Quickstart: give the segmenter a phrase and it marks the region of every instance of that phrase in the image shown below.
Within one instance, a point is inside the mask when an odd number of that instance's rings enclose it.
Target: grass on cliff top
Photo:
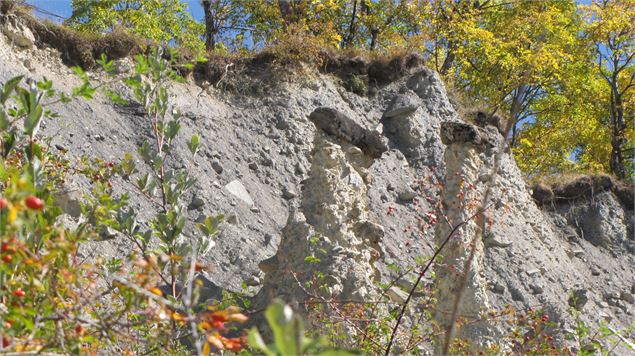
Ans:
[[[218,83],[229,71],[251,75],[262,73],[264,69],[273,70],[280,69],[290,72],[297,72],[297,69],[309,67],[324,73],[334,74],[353,87],[351,91],[362,95],[370,85],[386,85],[406,75],[409,71],[422,65],[424,61],[422,57],[406,49],[397,49],[382,51],[340,50],[304,32],[290,28],[287,35],[281,36],[277,42],[256,52],[245,51],[239,52],[229,52],[211,51],[202,55],[205,61],[196,61],[202,54],[179,48],[179,71],[185,76],[191,74],[198,83],[207,82],[213,85]],[[152,47],[156,45],[122,30],[100,35],[84,33],[63,25],[39,19],[20,7],[2,7],[0,11],[3,15],[16,17],[33,32],[38,46],[48,46],[59,50],[64,64],[90,69],[96,66],[97,61],[103,53],[109,59],[119,59],[146,52]],[[195,63],[194,68],[189,68],[188,63]]]
[[[20,22],[32,31],[38,46],[48,46],[58,50],[64,63],[70,66],[79,66],[85,69],[91,69],[96,65],[96,61],[103,53],[110,59],[118,59],[128,57],[145,51],[147,47],[143,40],[122,30],[118,30],[107,34],[97,35],[80,32],[66,26],[60,25],[47,20],[38,19],[21,8],[4,9],[10,14],[3,13],[4,16],[16,16]]]
[[[632,182],[624,182],[612,175],[601,173],[564,173],[561,174],[537,178],[533,183],[532,188],[534,198],[540,205],[556,200],[567,200],[583,198],[588,198],[605,191],[612,191],[615,195],[627,209],[631,209],[635,208],[635,187]]]

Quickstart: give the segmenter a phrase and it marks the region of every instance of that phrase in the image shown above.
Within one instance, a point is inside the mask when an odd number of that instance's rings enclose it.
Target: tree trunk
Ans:
[[[204,13],[205,29],[205,46],[208,51],[214,49],[216,41],[215,40],[215,36],[217,32],[214,23],[211,6],[212,6],[211,0],[202,0],[202,5]]]
[[[346,48],[347,47],[352,43],[356,34],[357,26],[356,19],[357,21],[357,0],[354,0],[353,5],[351,18],[350,22],[348,35],[344,41],[342,47]]]
[[[376,49],[377,43],[377,39],[379,34],[379,30],[375,29],[371,31],[371,40],[369,49],[372,51]]]
[[[454,45],[451,41],[448,45],[448,51],[445,58],[443,63],[440,69],[440,74],[445,75],[446,75],[449,70],[452,66],[454,62],[455,58]]]
[[[512,120],[512,125],[511,127],[512,135],[509,142],[509,147],[511,148],[515,147],[517,136],[517,130],[516,126],[518,123],[518,119],[520,116],[524,100],[526,95],[529,88],[527,85],[521,85],[515,90],[510,111],[510,120]]]
[[[624,137],[624,130],[625,128],[623,115],[624,115],[621,95],[617,86],[617,79],[616,76],[611,84],[611,112],[612,130],[611,145],[612,147],[610,161],[610,169],[619,179],[626,179],[626,172],[623,154],[623,143],[626,141]]]

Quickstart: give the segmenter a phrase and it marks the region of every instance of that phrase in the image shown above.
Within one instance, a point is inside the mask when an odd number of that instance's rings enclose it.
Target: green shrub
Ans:
[[[241,337],[225,337],[229,324],[247,320],[235,307],[220,309],[200,302],[198,276],[202,267],[197,260],[212,247],[222,216],[207,217],[199,226],[200,236],[188,239],[183,233],[187,210],[183,199],[194,182],[185,169],[172,169],[168,167],[173,145],[180,131],[179,114],[172,111],[165,86],[168,80],[178,80],[170,62],[164,59],[160,50],[137,58],[134,76],[127,78],[113,78],[112,82],[122,82],[132,90],[134,99],[141,102],[153,128],[153,143],[144,142],[137,151],[147,167],[135,167],[130,154],[118,165],[87,159],[78,171],[89,176],[93,182],[93,191],[82,206],[82,216],[77,227],[69,228],[60,222],[61,211],[54,199],[66,175],[68,163],[56,155],[50,154],[37,138],[42,118],[55,119],[58,115],[47,108],[53,103],[70,101],[74,97],[91,98],[98,88],[92,86],[81,69],[74,68],[84,82],[69,95],[55,91],[51,81],[29,82],[24,85],[21,77],[13,78],[0,87],[0,131],[2,160],[0,164],[0,239],[1,243],[0,294],[1,351],[30,352],[92,353],[105,351],[118,353],[171,354],[186,352],[183,340],[189,340],[198,354],[208,353],[213,349],[239,351],[245,343]],[[78,254],[80,244],[96,239],[105,227],[117,230],[137,247],[123,258],[84,260]],[[114,195],[110,177],[115,175],[127,177],[127,182],[137,189],[137,196],[156,208],[153,218],[140,222],[135,211],[128,204],[129,194]],[[193,157],[200,148],[199,138],[195,135],[187,142]],[[111,73],[115,64],[102,58],[100,63]],[[122,100],[111,92],[112,99]]]
[[[361,76],[356,75],[352,75],[348,77],[348,78],[345,82],[345,88],[350,91],[361,96],[366,94],[368,90],[367,83],[365,82]]]

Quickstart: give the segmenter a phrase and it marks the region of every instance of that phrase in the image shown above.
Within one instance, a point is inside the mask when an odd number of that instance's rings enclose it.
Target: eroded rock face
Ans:
[[[388,139],[391,146],[399,150],[405,157],[411,166],[418,168],[431,167],[443,167],[443,145],[440,141],[439,133],[440,123],[447,121],[458,121],[455,110],[450,104],[442,82],[436,73],[427,69],[422,69],[408,78],[400,93],[392,98],[382,116],[383,132]]]
[[[31,30],[19,21],[17,17],[12,16],[8,15],[1,15],[0,22],[0,28],[2,32],[9,40],[13,44],[19,47],[28,49],[33,47],[35,42],[35,38]]]
[[[287,223],[282,232],[282,239],[276,255],[260,264],[261,268],[266,274],[263,287],[258,297],[266,303],[276,297],[288,301],[302,301],[317,296],[328,299],[336,298],[362,301],[377,295],[373,282],[379,277],[372,263],[380,257],[380,243],[385,233],[382,226],[369,220],[367,192],[367,185],[370,180],[367,169],[374,160],[354,144],[319,130],[315,137],[311,168],[302,186],[300,209],[292,209]]]
[[[423,107],[427,110],[430,115],[440,118],[446,121],[455,115],[455,111],[448,98],[443,82],[437,73],[429,69],[424,68],[407,79],[406,84],[407,88],[413,91],[422,101]]]
[[[201,262],[209,268],[206,278],[223,288],[238,292],[245,281],[250,295],[260,292],[258,299],[263,305],[276,295],[289,300],[308,297],[295,278],[303,282],[316,271],[324,271],[328,286],[319,293],[370,299],[376,274],[372,261],[382,272],[382,282],[388,283],[397,278],[390,265],[406,269],[417,265],[416,258],[432,256],[436,234],[425,214],[436,213],[440,187],[448,183],[456,188],[459,181],[445,172],[445,146],[441,141],[441,123],[460,121],[447,98],[442,81],[431,71],[424,68],[379,88],[374,96],[358,96],[343,89],[333,78],[316,72],[312,78],[284,81],[267,88],[267,94],[230,92],[211,88],[204,92],[193,82],[170,84],[170,97],[184,114],[182,138],[197,132],[205,144],[200,157],[188,168],[197,179],[196,196],[206,204],[195,203],[187,225],[194,230],[198,218],[223,212],[228,218],[216,240],[217,244]],[[580,236],[580,228],[569,223],[567,212],[600,195],[595,186],[605,187],[605,180],[585,182],[571,191],[556,189],[537,196],[541,209],[533,201],[511,154],[503,156],[487,217],[492,219],[482,248],[483,274],[469,276],[475,287],[470,299],[499,311],[509,304],[519,309],[543,305],[558,328],[571,327],[569,296],[582,288],[588,291],[582,319],[592,326],[606,321],[618,331],[632,322],[635,257],[618,244],[610,249],[595,245]],[[42,135],[52,137],[51,147],[62,145],[70,161],[85,156],[117,161],[127,152],[134,152],[151,127],[138,110],[121,110],[105,98],[89,102],[77,101],[55,107],[61,118],[42,123]],[[0,78],[2,82],[18,74],[51,79],[57,88],[68,93],[82,82],[60,61],[60,54],[50,48],[15,50],[16,43],[3,34],[0,39]],[[450,170],[465,170],[480,188],[489,179],[491,158],[485,151],[472,152],[465,147],[452,148],[447,159],[454,162]],[[118,238],[86,244],[86,257],[124,257],[133,247]],[[604,192],[612,194],[622,203],[628,241],[633,241],[633,189],[613,189]],[[602,231],[623,231],[619,226],[619,214],[608,197],[598,202],[598,218],[613,222]],[[413,278],[403,278],[387,293],[392,300],[402,302]],[[184,139],[176,142],[177,165],[186,162],[190,155]],[[132,197],[131,202],[143,215],[149,209],[146,201]],[[306,118],[319,107],[327,108],[313,122]],[[251,83],[259,78],[236,77],[240,82]],[[96,81],[105,80],[98,71],[89,75]],[[115,179],[115,187],[128,187],[127,182]],[[579,209],[579,219],[584,218],[590,209]],[[466,304],[462,310],[472,313],[477,309]],[[475,232],[475,226],[466,226],[465,233]],[[453,294],[443,293],[436,298],[451,298]],[[426,275],[425,286],[429,287],[433,281]],[[383,124],[383,131],[369,130]],[[75,209],[64,209],[71,217]],[[487,300],[482,296],[484,281]]]
[[[407,116],[419,108],[420,104],[420,100],[415,95],[411,93],[397,95],[394,99],[393,99],[389,106],[384,113],[383,118],[396,118],[403,117]]]
[[[561,204],[558,210],[566,217],[568,223],[576,229],[579,237],[588,241],[596,246],[608,249],[614,249],[625,244],[632,244],[633,242],[628,233],[628,213],[612,193],[608,192],[603,192],[590,199],[586,199],[573,204]]]
[[[486,185],[480,181],[480,175],[484,168],[490,168],[490,164],[485,163],[484,159],[492,159],[495,152],[492,148],[498,143],[490,132],[469,124],[448,122],[441,125],[441,135],[443,142],[447,145],[444,156],[446,171],[445,187],[442,194],[442,207],[440,213],[443,217],[436,227],[435,239],[436,245],[442,248],[443,263],[436,265],[437,278],[436,287],[440,296],[437,303],[434,318],[440,329],[440,335],[435,350],[439,354],[444,352],[443,346],[448,342],[445,332],[453,322],[453,314],[456,310],[456,320],[462,320],[465,326],[456,326],[455,337],[471,340],[476,350],[486,345],[487,340],[491,338],[493,332],[487,322],[478,322],[482,311],[491,308],[486,291],[486,281],[484,277],[484,249],[482,225],[483,221],[482,214],[477,214],[482,207]],[[457,300],[462,293],[462,300]]]

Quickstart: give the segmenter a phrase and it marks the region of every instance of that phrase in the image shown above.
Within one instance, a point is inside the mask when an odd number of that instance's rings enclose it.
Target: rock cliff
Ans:
[[[575,191],[527,186],[511,155],[502,152],[496,173],[494,162],[503,138],[493,126],[478,127],[458,116],[437,74],[419,66],[388,84],[376,87],[373,95],[362,96],[346,91],[338,78],[308,69],[279,76],[286,79],[270,79],[286,69],[262,69],[278,72],[248,76],[228,72],[226,80],[248,89],[237,92],[210,87],[204,90],[191,81],[171,84],[170,97],[185,115],[183,136],[198,132],[205,147],[202,157],[189,168],[198,180],[191,206],[192,225],[199,215],[223,212],[227,218],[214,248],[206,258],[209,297],[218,296],[222,288],[240,292],[243,281],[247,286],[246,292],[263,305],[275,297],[298,303],[310,297],[306,282],[319,270],[326,288],[316,291],[322,298],[364,300],[380,295],[378,284],[393,281],[397,276],[394,265],[404,270],[418,265],[420,258],[431,255],[450,233],[454,234],[442,254],[446,259],[435,267],[436,281],[424,276],[424,285],[437,285],[436,325],[445,327],[466,259],[472,263],[459,313],[461,318],[478,319],[487,310],[502,310],[508,303],[519,309],[544,308],[554,322],[564,329],[572,329],[571,295],[584,296],[582,319],[596,326],[602,321],[619,330],[633,322],[635,283],[635,247],[632,188],[583,180]],[[41,134],[52,138],[50,147],[71,159],[85,155],[116,161],[135,149],[151,130],[133,106],[116,106],[103,96],[90,101],[78,101],[56,107],[61,119],[43,123]],[[60,54],[13,24],[0,37],[0,78],[2,82],[15,75],[51,79],[60,90],[67,91],[80,82],[60,60]],[[484,343],[495,342],[506,331],[482,320],[458,331],[457,335]],[[83,251],[86,256],[121,256],[130,246],[118,238],[88,244]],[[402,277],[389,292],[392,302],[402,303],[417,274],[413,272]],[[76,175],[68,183],[68,207],[87,191],[90,183]],[[483,198],[492,174],[496,175],[483,213],[473,218],[475,204]],[[470,243],[478,230],[484,238],[475,242],[475,255],[470,259]],[[117,61],[122,71],[130,67],[128,58]],[[121,178],[114,184],[124,192],[127,183]],[[91,80],[102,81],[102,73],[90,72]],[[184,143],[176,152],[185,156]]]

